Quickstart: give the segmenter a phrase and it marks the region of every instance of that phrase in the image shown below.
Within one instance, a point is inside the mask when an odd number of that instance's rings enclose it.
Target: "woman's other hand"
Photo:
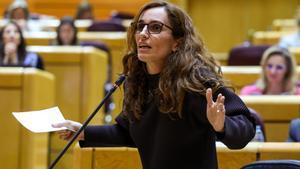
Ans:
[[[70,140],[72,137],[74,133],[75,132],[79,130],[82,125],[83,124],[73,121],[69,120],[65,120],[64,122],[52,124],[52,127],[57,128],[64,127],[68,128],[66,130],[62,130],[57,132],[59,135],[60,139],[66,140]],[[78,135],[77,140],[84,140],[84,132],[82,132]]]

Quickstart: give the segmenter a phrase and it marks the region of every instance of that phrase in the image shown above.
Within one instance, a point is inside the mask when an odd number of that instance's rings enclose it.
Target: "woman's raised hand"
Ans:
[[[215,131],[219,132],[223,132],[224,131],[225,115],[225,108],[224,103],[225,97],[220,93],[217,98],[216,102],[213,101],[212,93],[212,89],[210,88],[209,87],[206,91],[207,109],[207,116],[208,120],[213,127]]]

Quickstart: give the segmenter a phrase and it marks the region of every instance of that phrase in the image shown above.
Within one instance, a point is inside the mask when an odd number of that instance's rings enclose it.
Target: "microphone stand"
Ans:
[[[80,130],[76,131],[72,138],[65,147],[56,158],[52,163],[49,168],[49,169],[53,169],[56,164],[65,153],[71,145],[76,139],[82,131],[86,128],[88,124],[97,113],[99,110],[103,105],[106,101],[118,87],[122,84],[126,77],[126,75],[122,74],[114,84],[113,86],[100,103],[93,112],[83,124],[79,129]]]

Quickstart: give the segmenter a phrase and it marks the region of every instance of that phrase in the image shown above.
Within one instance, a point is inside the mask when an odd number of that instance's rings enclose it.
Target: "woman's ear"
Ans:
[[[172,52],[176,52],[181,44],[183,40],[183,38],[180,38],[176,39],[172,49]]]

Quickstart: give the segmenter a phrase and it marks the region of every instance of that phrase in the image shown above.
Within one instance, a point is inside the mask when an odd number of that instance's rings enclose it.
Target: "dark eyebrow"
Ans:
[[[157,20],[153,20],[148,23],[162,23],[165,24],[162,22]],[[137,23],[145,23],[144,20],[138,20]]]

